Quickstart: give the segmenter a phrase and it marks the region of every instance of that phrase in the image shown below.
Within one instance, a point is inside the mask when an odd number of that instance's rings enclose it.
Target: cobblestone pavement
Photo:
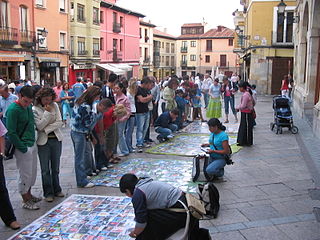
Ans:
[[[272,100],[271,96],[260,96],[256,107],[257,115],[257,125],[254,131],[254,146],[245,148],[233,156],[236,165],[226,167],[224,180],[216,183],[220,193],[221,208],[218,218],[210,221],[201,221],[201,225],[209,229],[213,239],[238,240],[246,239],[251,240],[261,239],[272,240],[278,239],[285,240],[289,239],[296,240],[313,240],[320,239],[320,225],[313,212],[315,207],[320,207],[319,194],[311,194],[315,188],[319,188],[319,171],[315,169],[318,165],[313,162],[316,156],[312,149],[312,135],[306,131],[312,131],[299,119],[295,119],[304,132],[298,137],[285,130],[280,136],[270,131],[269,124],[273,119]],[[70,137],[66,128],[61,165],[61,185],[67,196],[75,194],[122,195],[117,188],[95,187],[91,189],[76,188],[73,164],[73,152]],[[52,203],[41,202],[41,209],[37,211],[29,211],[21,208],[21,199],[17,190],[17,173],[15,163],[13,160],[5,162],[7,185],[17,218],[24,227],[45,213],[64,199],[57,199]],[[7,228],[0,224],[0,239],[6,239],[15,233]],[[41,195],[41,187],[40,170],[34,190],[36,195]],[[133,154],[129,157],[155,158],[155,155],[143,154]],[[167,156],[156,156],[156,158],[167,158]],[[174,156],[174,159],[183,158]]]

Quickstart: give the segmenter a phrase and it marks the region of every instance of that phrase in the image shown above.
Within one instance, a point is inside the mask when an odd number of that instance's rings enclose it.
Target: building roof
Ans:
[[[234,36],[234,30],[228,28],[223,26],[218,26],[218,28],[212,29],[211,29],[205,33],[201,35],[201,38],[233,38]]]
[[[211,29],[203,34],[187,34],[181,35],[176,39],[182,39],[180,40],[187,39],[210,39],[214,38],[218,39],[225,38],[234,38],[234,30],[228,28],[223,26],[218,26],[217,28],[213,29]],[[219,31],[220,30],[222,31]]]
[[[151,23],[140,20],[140,25],[151,27],[153,27],[153,28],[157,26],[153,24],[151,24]]]
[[[110,8],[108,9],[112,9],[116,11],[131,15],[141,18],[145,17],[145,15],[123,8],[111,3],[109,3],[106,1],[102,0],[100,4],[100,6]]]
[[[164,38],[172,39],[176,39],[176,37],[167,33],[161,31],[156,29],[154,29],[153,32],[154,36],[156,36]]]
[[[201,27],[204,25],[201,23],[186,23],[181,26],[183,27]]]

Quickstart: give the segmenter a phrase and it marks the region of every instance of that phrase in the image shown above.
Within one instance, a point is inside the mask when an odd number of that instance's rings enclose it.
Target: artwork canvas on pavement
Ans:
[[[206,134],[210,134],[210,133],[207,122],[195,121],[194,121],[184,128],[182,130],[183,133],[189,133]],[[234,134],[238,133],[239,123],[223,123],[223,125],[227,128],[226,131],[226,132],[230,134]]]
[[[201,143],[208,143],[209,138],[209,134],[181,134],[168,141],[159,144],[145,151],[148,153],[157,154],[175,155],[182,156],[194,156],[200,153],[203,153],[200,148]],[[233,154],[237,152],[242,148],[236,145],[236,137],[232,136],[229,136],[229,143],[231,146]]]
[[[133,208],[131,204],[131,199],[126,197],[103,196],[91,195],[71,195],[71,196],[44,215],[33,222],[8,240],[19,240],[26,239],[30,240],[51,239],[59,239],[104,240],[110,240],[114,239],[119,240],[126,240],[133,239],[129,237],[130,230],[135,226]]]
[[[181,190],[189,192],[195,190],[196,184],[191,181],[192,161],[184,160],[176,160],[166,159],[162,160],[156,159],[155,160],[149,159],[130,159],[126,161],[118,164],[113,168],[106,171],[101,172],[98,176],[93,177],[90,181],[96,185],[100,186],[115,187],[119,187],[119,181],[123,174],[128,173],[134,173],[139,177],[143,177],[147,176],[159,181],[165,182],[170,184],[181,189]]]

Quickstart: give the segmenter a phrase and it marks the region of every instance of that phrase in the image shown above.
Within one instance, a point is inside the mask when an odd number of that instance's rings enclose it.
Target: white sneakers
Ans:
[[[85,188],[91,188],[95,186],[93,183],[88,183],[88,184],[83,187]]]

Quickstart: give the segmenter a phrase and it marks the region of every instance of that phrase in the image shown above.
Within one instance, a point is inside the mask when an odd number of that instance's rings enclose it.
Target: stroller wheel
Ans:
[[[276,130],[276,134],[282,134],[282,127],[281,126],[277,126]]]
[[[270,123],[270,130],[273,131],[274,129],[275,124],[274,123]]]
[[[297,134],[299,130],[298,129],[296,126],[292,126],[290,130],[292,132],[290,133]]]

